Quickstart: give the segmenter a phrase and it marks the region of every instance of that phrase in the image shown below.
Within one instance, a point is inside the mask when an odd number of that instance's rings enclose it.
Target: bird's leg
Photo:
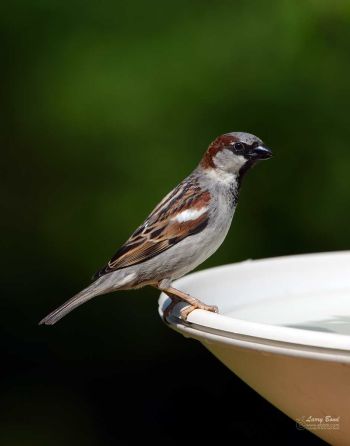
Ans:
[[[211,306],[204,303],[199,300],[183,292],[172,287],[167,287],[165,288],[158,288],[162,291],[169,296],[172,302],[166,309],[166,314],[164,314],[164,318],[168,316],[170,312],[179,301],[183,301],[188,303],[190,305],[183,308],[180,312],[181,318],[185,320],[192,311],[196,309],[202,309],[208,311],[214,312],[218,312],[217,306]]]

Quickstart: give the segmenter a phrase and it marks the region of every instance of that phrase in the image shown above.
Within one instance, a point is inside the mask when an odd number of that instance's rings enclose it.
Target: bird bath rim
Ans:
[[[185,336],[194,338],[206,344],[217,343],[233,345],[237,347],[258,350],[263,352],[346,363],[350,363],[350,335],[324,332],[251,321],[228,316],[226,307],[222,313],[217,314],[201,310],[194,310],[188,317],[186,321],[180,320],[179,311],[184,305],[179,303],[170,313],[167,321],[171,327]],[[298,273],[298,267],[305,276],[305,267],[313,270],[310,283],[305,284],[307,288],[317,283],[318,266],[325,268],[331,274],[332,290],[345,289],[341,284],[341,271],[337,271],[338,261],[348,262],[350,267],[350,251],[333,252],[305,254],[244,261],[208,269],[193,273],[175,282],[174,286],[182,290],[191,292],[191,286],[195,287],[202,282],[208,280],[214,283],[218,278],[234,274],[237,278],[250,272],[254,274],[259,273],[264,278],[264,273],[271,274],[277,270],[284,271],[285,277]],[[163,317],[163,311],[169,303],[169,299],[163,292],[159,299],[159,314]],[[213,297],[207,297],[204,303],[218,305],[220,310],[220,298],[212,291]],[[318,279],[321,284],[326,278],[323,276]],[[350,282],[347,283],[350,297]],[[323,290],[322,286],[315,290]],[[195,297],[202,298],[197,294]],[[337,278],[339,283],[335,284]]]

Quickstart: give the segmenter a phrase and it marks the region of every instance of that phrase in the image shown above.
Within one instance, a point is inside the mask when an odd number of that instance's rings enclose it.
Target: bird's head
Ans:
[[[211,143],[200,164],[203,169],[214,169],[235,175],[237,177],[242,177],[244,173],[258,161],[270,158],[272,154],[271,150],[257,137],[251,134],[242,132],[230,132],[222,135],[218,137]]]

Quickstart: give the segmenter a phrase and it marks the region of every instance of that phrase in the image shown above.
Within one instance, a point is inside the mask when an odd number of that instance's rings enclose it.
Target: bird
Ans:
[[[97,296],[120,290],[137,289],[146,286],[152,286],[165,293],[170,299],[170,303],[162,317],[168,316],[170,310],[179,302],[185,302],[186,306],[180,311],[180,316],[184,321],[195,308],[213,312],[219,312],[215,305],[209,305],[190,295],[173,287],[172,282],[194,269],[212,255],[223,242],[228,232],[234,215],[243,178],[248,170],[261,160],[269,159],[273,152],[257,137],[252,134],[243,132],[230,132],[217,137],[209,146],[197,167],[154,208],[142,225],[138,227],[103,268],[94,275],[91,284],[41,320],[39,324],[52,325],[80,305]]]

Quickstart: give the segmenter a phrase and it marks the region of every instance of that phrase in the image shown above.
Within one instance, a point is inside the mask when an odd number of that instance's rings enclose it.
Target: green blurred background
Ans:
[[[82,445],[138,444],[148,437],[175,445],[180,439],[218,439],[218,427],[228,422],[233,439],[321,445],[321,441],[306,432],[297,431],[293,423],[228,372],[197,343],[185,340],[162,324],[157,314],[157,292],[147,289],[104,296],[84,306],[53,327],[37,327],[39,319],[88,283],[91,275],[108,260],[163,195],[194,168],[210,141],[223,132],[238,130],[257,134],[274,151],[275,157],[249,173],[242,188],[239,207],[229,234],[222,248],[201,268],[248,259],[307,252],[348,249],[350,245],[350,152],[349,147],[350,3],[345,1],[221,1],[132,1],[68,2],[14,0],[0,5],[1,67],[0,71],[3,235],[1,318],[1,390],[0,445]],[[233,406],[229,413],[221,407],[226,400]]]

